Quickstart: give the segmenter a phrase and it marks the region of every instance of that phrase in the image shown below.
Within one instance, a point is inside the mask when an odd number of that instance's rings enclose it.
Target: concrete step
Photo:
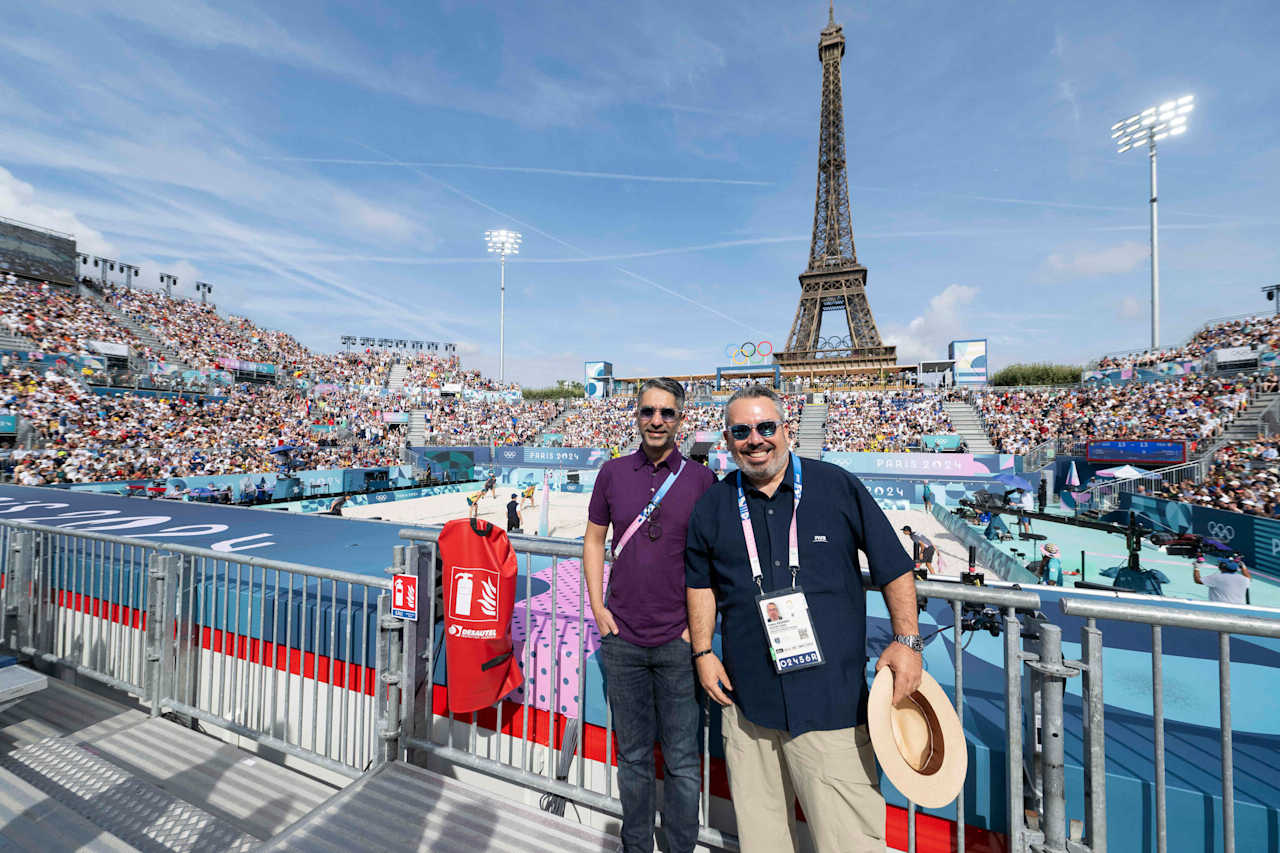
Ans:
[[[962,436],[969,454],[992,454],[996,452],[984,428],[980,417],[972,405],[960,402],[945,402],[943,407],[957,433]]]
[[[799,444],[798,455],[804,458],[820,459],[825,441],[825,426],[829,410],[827,404],[807,404],[803,410],[797,432],[797,437]]]
[[[115,306],[95,291],[82,288],[82,292],[98,303],[113,320],[129,329],[144,345],[165,356],[166,361],[185,369],[189,366],[146,325]]]

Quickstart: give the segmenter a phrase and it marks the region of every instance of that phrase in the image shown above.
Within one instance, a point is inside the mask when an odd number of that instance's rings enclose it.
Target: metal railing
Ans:
[[[1052,463],[1057,456],[1058,439],[1050,439],[1033,448],[1023,456],[1023,470],[1030,472],[1038,471]]]
[[[156,715],[171,712],[224,729],[351,777],[398,754],[405,661],[400,653],[403,621],[389,617],[388,579],[203,549],[0,519],[0,572],[4,577],[1,631],[9,648],[136,696]]]
[[[1151,628],[1151,667],[1156,849],[1158,853],[1168,853],[1163,687],[1163,628],[1168,627],[1215,632],[1217,636],[1222,810],[1222,848],[1225,853],[1235,853],[1234,788],[1232,747],[1230,642],[1232,634],[1257,637],[1280,638],[1280,620],[1241,615],[1199,612],[1184,608],[1167,608],[1122,601],[1064,598],[1060,602],[1062,613],[1087,619],[1082,632],[1082,655],[1088,667],[1101,666],[1103,632],[1098,626],[1099,619],[1148,624]],[[1086,690],[1084,697],[1084,719],[1090,727],[1085,739],[1088,745],[1086,773],[1098,777],[1104,772],[1105,742],[1103,737],[1104,707],[1099,677],[1097,690]],[[1105,828],[1105,803],[1094,796],[1089,805],[1088,815],[1095,827]]]
[[[1175,465],[1149,472],[1140,477],[1099,484],[1091,487],[1087,491],[1090,496],[1087,505],[1103,513],[1118,507],[1120,494],[1138,494],[1140,487],[1145,493],[1156,494],[1162,487],[1176,485],[1188,481],[1195,482],[1202,478],[1202,461],[1196,461]]]
[[[527,681],[521,701],[502,700],[486,711],[458,716],[436,707],[435,673],[442,645],[437,528],[406,530],[393,553],[392,572],[418,576],[421,622],[400,621],[389,614],[391,580],[222,552],[0,519],[0,635],[9,648],[136,695],[157,715],[171,712],[210,724],[349,776],[413,750],[618,818],[622,812],[615,789],[612,715],[607,706],[602,730],[586,724],[588,636],[585,582],[578,566],[560,564],[581,557],[581,542],[511,536],[512,546],[523,565],[524,640],[515,650]],[[1064,659],[1062,629],[1038,613],[1042,599],[1033,591],[918,580],[918,596],[948,603],[954,675],[952,695],[957,714],[965,718],[965,631],[990,630],[1002,639],[1008,849],[1017,853],[1103,853],[1106,848],[1106,747],[1102,690],[1103,634],[1097,620],[1118,620],[1151,625],[1156,831],[1159,853],[1166,853],[1162,628],[1202,629],[1218,633],[1224,850],[1234,851],[1234,801],[1231,744],[1230,634],[1280,638],[1280,620],[1092,598],[1062,598],[1062,613],[1083,619],[1080,660]],[[1084,798],[1083,822],[1068,821],[1064,755],[1066,683],[1081,677]],[[711,705],[700,733],[703,777],[699,839],[705,844],[734,850],[731,806],[710,792],[710,730],[718,707]],[[965,849],[965,794],[962,788],[955,805],[957,849]],[[915,851],[916,806],[908,802],[908,850]],[[535,574],[538,591],[550,600],[545,613],[534,612]],[[417,711],[415,685],[425,680],[425,709]],[[570,652],[576,671],[563,668],[562,652]],[[991,624],[974,627],[975,606]],[[543,682],[550,687],[543,699],[533,688]],[[604,750],[588,755],[587,738]]]
[[[520,581],[526,603],[534,598],[534,566],[550,569],[550,605],[542,623],[536,626],[533,607],[525,606],[525,639],[514,650],[527,680],[521,701],[501,700],[487,711],[459,716],[447,711],[437,716],[431,713],[436,661],[440,651],[435,638],[436,607],[442,579],[437,570],[438,527],[401,530],[401,537],[413,543],[396,562],[407,572],[418,574],[419,601],[426,602],[426,619],[409,628],[405,648],[416,648],[425,668],[428,713],[415,719],[403,742],[408,750],[420,750],[455,764],[617,817],[623,815],[614,782],[613,717],[606,704],[603,761],[585,756],[586,667],[582,666],[587,636],[594,631],[582,572],[575,568],[561,579],[560,561],[580,559],[582,542],[511,535],[510,542],[526,572]],[[918,581],[917,595],[947,601],[952,609],[955,649],[961,648],[964,605],[989,605],[1000,609],[1005,642],[1006,708],[1008,733],[1008,812],[1019,819],[1023,812],[1022,706],[1020,672],[1022,626],[1018,613],[1038,610],[1041,598],[1033,592],[932,581]],[[699,817],[699,842],[726,850],[737,850],[737,838],[710,825],[712,816],[732,814],[711,800],[710,788],[710,716],[719,712],[713,702],[707,705],[701,732],[703,784]],[[956,653],[954,705],[963,718],[964,698],[964,654]],[[533,678],[544,669],[548,672],[545,711],[534,702]],[[963,789],[955,802],[959,849],[965,849],[965,801]],[[564,677],[559,648],[566,639],[577,667],[576,677]],[[908,851],[915,851],[915,804],[908,803]],[[576,715],[559,712],[561,708],[577,708]],[[567,611],[561,614],[555,602],[565,602]],[[556,716],[564,716],[563,729],[556,723]],[[572,584],[566,598],[562,583]]]

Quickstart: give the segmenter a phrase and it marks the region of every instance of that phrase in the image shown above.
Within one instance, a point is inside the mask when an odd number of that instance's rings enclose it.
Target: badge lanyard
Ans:
[[[737,475],[738,507],[753,578],[760,592],[763,593],[762,582],[763,578],[757,545],[743,487],[741,469]],[[793,511],[789,529],[788,556],[793,588],[799,569],[799,557],[797,523],[798,506],[802,495],[802,475],[799,457],[792,451],[791,462],[793,473]]]
[[[683,459],[678,469],[669,475],[662,485],[641,512],[624,532],[620,538],[614,550],[614,561],[616,562],[618,556],[637,531],[642,523],[646,522],[657,508],[685,467],[688,461]]]
[[[742,473],[738,473],[738,504],[752,575],[759,591],[754,601],[768,642],[768,652],[778,675],[823,665],[824,659],[810,616],[808,603],[804,591],[795,583],[799,567],[797,516],[802,493],[802,472],[799,457],[793,452],[790,459],[793,471],[793,509],[788,538],[789,560],[792,581],[790,589],[767,593],[763,592],[763,575],[742,481]]]

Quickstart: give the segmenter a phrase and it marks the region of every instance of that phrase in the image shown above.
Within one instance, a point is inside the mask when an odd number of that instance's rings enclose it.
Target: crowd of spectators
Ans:
[[[425,398],[417,409],[424,412],[426,437],[429,444],[467,446],[535,444],[546,426],[563,411],[564,405],[559,401],[531,401],[509,402],[500,398],[484,400],[443,396]]]
[[[584,399],[577,402],[566,414],[558,430],[562,436],[560,444],[566,447],[604,447],[624,449],[637,444],[634,398],[626,395],[602,399]]]
[[[1136,382],[1118,386],[1084,386],[1068,389],[1002,391],[979,392],[974,399],[993,444],[1000,453],[1022,454],[1048,439],[1082,442],[1092,438],[1125,439],[1179,439],[1196,442],[1217,437],[1247,404],[1255,392],[1276,390],[1277,379],[1270,374],[1254,374],[1221,379],[1197,375],[1161,382]]]
[[[1250,347],[1261,350],[1280,348],[1280,315],[1265,315],[1221,322],[1200,330],[1185,344],[1177,347],[1116,356],[1106,356],[1099,360],[1096,369],[1103,370],[1132,367],[1150,367],[1164,362],[1201,359],[1216,349],[1243,347]]]
[[[42,351],[87,354],[89,341],[124,344],[136,349],[142,345],[128,328],[114,322],[96,303],[62,286],[18,280],[10,275],[15,280],[0,282],[0,328],[7,332],[30,340]]]
[[[202,375],[99,372],[81,377],[66,362],[42,363],[43,353],[86,354],[89,340],[126,344],[146,362],[164,360],[163,353],[152,353],[96,299],[59,285],[15,281],[0,280],[0,328],[31,339],[37,351],[0,357],[0,414],[18,415],[30,426],[37,449],[15,451],[7,461],[16,480],[34,484],[275,471],[282,459],[270,451],[289,445],[294,468],[375,467],[400,463],[407,430],[402,414],[414,409],[423,413],[427,439],[450,444],[532,443],[563,408],[562,402],[523,402],[517,385],[501,383],[462,367],[456,355],[383,349],[322,353],[309,350],[288,334],[260,328],[245,318],[220,315],[212,305],[166,297],[162,292],[106,286],[101,296],[138,326],[145,327],[187,367]],[[212,384],[205,374],[226,366],[223,357],[272,365],[276,382]],[[98,385],[165,391],[202,390],[216,393],[176,396],[134,393],[99,395],[85,383],[86,377]]]
[[[560,445],[627,449],[636,445],[633,397],[574,401],[523,401],[517,387],[463,368],[456,355],[381,349],[315,353],[286,333],[261,328],[245,318],[219,315],[212,305],[166,298],[162,292],[106,287],[103,297],[138,324],[147,328],[188,367],[207,372],[226,357],[274,365],[279,382],[266,384],[237,382],[213,388],[220,393],[181,396],[95,395],[74,368],[42,364],[7,355],[0,359],[0,414],[17,414],[29,424],[39,449],[14,452],[11,460],[17,481],[34,484],[275,471],[277,447],[294,446],[293,461],[298,468],[373,467],[400,463],[407,430],[401,413],[420,412],[427,443],[447,445],[533,444],[560,415]],[[1221,378],[1195,375],[1159,382],[1037,390],[985,391],[971,395],[994,445],[1001,453],[1023,453],[1048,439],[1171,438],[1200,442],[1218,437],[1256,393],[1280,391],[1280,380],[1271,372]],[[911,388],[901,390],[828,392],[824,449],[887,452],[917,449],[922,435],[955,433],[942,404],[960,394],[954,390]],[[159,358],[96,300],[60,286],[0,279],[0,329],[30,339],[41,352],[89,354],[89,341],[126,344],[144,358]],[[1280,516],[1280,441],[1261,439],[1227,447],[1216,453],[1212,475],[1203,482],[1164,487],[1164,496],[1236,511]],[[1129,358],[1132,364],[1202,356],[1219,347],[1280,345],[1280,320],[1272,316],[1221,323],[1199,332],[1185,347]],[[708,386],[692,383],[681,437],[723,430],[723,407],[696,401],[710,396]],[[183,389],[195,379],[164,375],[147,377],[145,387]],[[788,422],[795,435],[804,405],[803,395],[784,395]],[[850,385],[848,377],[811,377],[802,384],[811,391]],[[1103,359],[1102,367],[1121,366],[1120,361]]]
[[[954,434],[954,428],[942,405],[949,397],[949,392],[918,389],[909,391],[867,392],[836,392],[825,395],[828,408],[826,424],[824,449],[835,451],[902,452],[919,447],[921,435]]]
[[[1234,442],[1219,449],[1214,455],[1209,476],[1198,482],[1184,482],[1165,486],[1157,492],[1158,497],[1229,511],[1280,518],[1280,437],[1272,436],[1245,442]]]
[[[607,447],[622,450],[638,445],[634,397],[629,394],[605,399],[586,399],[578,401],[567,413],[560,429],[562,446],[587,447]],[[686,401],[683,420],[678,439],[681,444],[699,432],[715,434],[716,447],[721,444],[721,434],[724,428],[724,407],[717,403],[699,403]],[[798,395],[782,395],[787,417],[787,422],[794,437],[804,406],[804,398]]]
[[[78,482],[275,471],[281,463],[270,451],[285,446],[292,447],[292,464],[300,469],[370,467],[400,463],[401,441],[390,436],[375,399],[355,394],[333,395],[315,401],[282,387],[242,385],[226,396],[167,397],[93,394],[77,379],[50,368],[41,370],[14,364],[0,371],[0,414],[16,414],[31,424],[40,449],[14,452],[16,482],[32,485],[60,482]]]

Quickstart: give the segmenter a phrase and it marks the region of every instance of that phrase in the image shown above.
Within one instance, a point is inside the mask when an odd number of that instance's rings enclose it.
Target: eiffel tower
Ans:
[[[774,360],[789,371],[856,372],[895,366],[896,347],[883,345],[866,294],[867,269],[857,262],[853,236],[847,178],[841,82],[841,60],[846,49],[842,28],[835,23],[832,2],[827,26],[821,33],[818,51],[823,70],[817,185],[813,228],[808,268],[799,276],[801,296],[785,349],[776,353]],[[833,334],[823,335],[823,313],[843,312],[845,321]]]

